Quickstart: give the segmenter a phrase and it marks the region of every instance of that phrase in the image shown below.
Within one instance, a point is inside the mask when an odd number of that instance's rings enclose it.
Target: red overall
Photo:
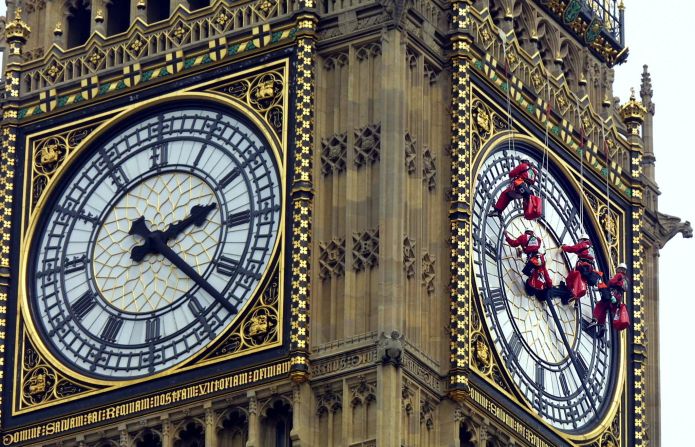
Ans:
[[[595,269],[594,264],[595,259],[591,251],[592,244],[589,240],[584,239],[574,245],[562,245],[561,248],[563,252],[574,253],[579,257],[575,267],[581,274],[585,282],[592,286],[600,285],[599,284],[602,274],[603,273]]]
[[[617,272],[610,280],[608,283],[608,287],[610,291],[610,295],[616,298],[617,302],[615,304],[611,304],[610,300],[602,299],[597,303],[593,310],[593,316],[597,321],[601,325],[605,324],[606,316],[609,309],[614,313],[617,311],[619,306],[622,302],[624,293],[627,288],[627,276],[621,272]]]
[[[553,285],[552,280],[546,267],[545,259],[543,255],[536,255],[530,262],[534,264],[535,268],[527,280],[527,284],[532,288],[539,291],[550,289]]]
[[[530,277],[541,262],[538,252],[542,243],[542,239],[534,234],[524,233],[515,239],[512,239],[505,231],[505,238],[508,244],[513,247],[517,247],[521,246],[523,248],[523,252],[527,255],[527,262],[522,271],[523,274]]]
[[[530,185],[535,184],[538,174],[537,170],[528,163],[521,163],[509,172],[510,184],[501,194],[494,206],[495,210],[501,213],[513,199],[517,199],[523,197],[527,197],[531,195]]]

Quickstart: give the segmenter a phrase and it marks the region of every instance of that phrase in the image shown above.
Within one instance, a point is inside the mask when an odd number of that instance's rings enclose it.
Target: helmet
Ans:
[[[532,228],[528,227],[527,227],[524,232],[525,233],[532,233],[533,235],[534,231]]]
[[[581,233],[583,234],[580,234],[579,239],[582,240],[584,239],[589,240],[589,236],[585,233]]]
[[[620,263],[617,267],[617,269],[622,269],[627,271],[627,267],[626,263]]]

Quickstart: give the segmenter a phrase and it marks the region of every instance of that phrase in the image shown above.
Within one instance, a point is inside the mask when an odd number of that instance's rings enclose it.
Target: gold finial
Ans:
[[[137,4],[136,5],[137,9],[143,10],[146,9],[146,4],[145,0],[138,0]]]
[[[646,115],[647,111],[643,104],[639,101],[636,100],[635,91],[634,86],[631,90],[631,95],[629,100],[620,109],[620,114],[624,122],[630,127],[635,127],[642,124]]]
[[[624,6],[623,0],[621,0],[618,6],[619,11],[620,10],[624,10],[625,8],[625,4]]]
[[[98,9],[96,12],[94,20],[98,23],[103,23],[104,21],[104,16],[103,11],[102,9]]]
[[[18,42],[25,43],[28,37],[31,32],[31,28],[22,20],[22,8],[17,8],[15,11],[15,18],[6,25],[6,38],[8,42]]]
[[[62,27],[62,23],[61,22],[57,22],[54,28],[53,32],[55,36],[61,36],[63,33]]]

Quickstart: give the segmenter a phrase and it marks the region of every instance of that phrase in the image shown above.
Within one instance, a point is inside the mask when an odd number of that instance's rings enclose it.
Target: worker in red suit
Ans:
[[[602,272],[595,269],[595,259],[592,252],[592,244],[587,234],[581,234],[578,243],[574,245],[561,245],[561,251],[568,253],[574,253],[579,257],[575,267],[589,286],[597,286],[601,282]]]
[[[588,327],[598,326],[598,337],[604,337],[605,329],[606,316],[609,310],[614,313],[618,310],[619,305],[623,302],[624,295],[628,288],[627,265],[621,262],[616,269],[616,273],[608,282],[608,286],[598,287],[601,294],[601,300],[597,302],[593,310],[593,319]]]
[[[522,251],[527,255],[526,264],[521,272],[528,277],[525,283],[527,294],[534,296],[540,299],[544,299],[543,294],[552,287],[552,281],[546,267],[545,258],[539,251],[542,245],[542,239],[534,233],[533,229],[527,228],[520,236],[514,239],[505,231],[505,239],[508,244],[513,247],[521,247]]]
[[[509,172],[509,185],[501,194],[489,215],[499,217],[504,210],[512,200],[522,198],[527,199],[532,195],[531,186],[534,185],[538,176],[538,172],[531,164],[530,159],[522,159],[520,164]]]
[[[525,288],[528,295],[534,296],[539,300],[544,301],[549,290],[553,287],[552,280],[547,269],[544,255],[540,254],[537,254],[529,261],[534,267],[530,275],[525,282]]]
[[[537,259],[534,264],[531,260],[537,256],[542,244],[542,239],[538,236],[535,235],[534,231],[530,228],[526,228],[523,234],[514,239],[505,231],[504,234],[506,242],[513,247],[521,247],[523,251],[527,256],[526,260],[527,262],[522,272],[525,276],[531,276],[532,273],[539,261]]]

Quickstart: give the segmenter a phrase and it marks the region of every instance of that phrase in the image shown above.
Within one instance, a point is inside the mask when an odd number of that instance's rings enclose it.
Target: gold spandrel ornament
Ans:
[[[251,107],[263,117],[279,137],[282,136],[283,124],[283,112],[285,108],[285,90],[286,76],[284,68],[278,68],[273,70],[243,78],[221,87],[217,87],[215,90],[232,96],[242,101]]]
[[[71,398],[95,389],[84,384],[78,383],[62,373],[47,362],[33,345],[26,332],[22,330],[22,349],[21,353],[19,395],[18,409],[22,410],[55,401]]]
[[[238,353],[278,342],[280,333],[279,274],[277,265],[276,269],[260,297],[246,314],[240,324],[236,325],[236,329],[221,343],[218,348],[204,359],[210,359]]]
[[[96,127],[95,125],[81,127],[40,139],[34,141],[31,146],[32,148],[33,159],[31,175],[31,183],[32,187],[30,208],[33,210],[36,204],[56,172],[74,151],[81,141],[85,139]]]

